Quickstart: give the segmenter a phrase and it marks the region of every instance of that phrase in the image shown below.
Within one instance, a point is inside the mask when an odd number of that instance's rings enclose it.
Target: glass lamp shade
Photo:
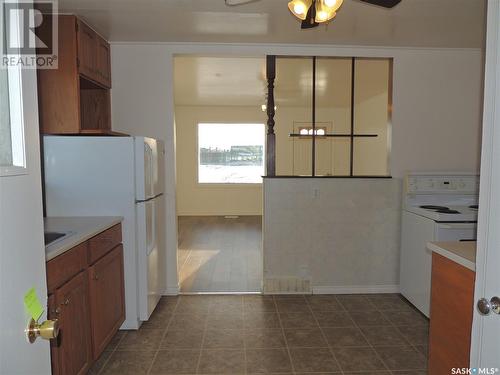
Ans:
[[[316,13],[315,22],[320,23],[328,22],[336,16],[336,12],[341,6],[344,0],[316,0]]]
[[[290,11],[293,15],[301,20],[305,20],[308,11],[311,6],[312,2],[312,0],[292,0],[288,2],[288,7]],[[333,0],[328,0],[331,1]]]

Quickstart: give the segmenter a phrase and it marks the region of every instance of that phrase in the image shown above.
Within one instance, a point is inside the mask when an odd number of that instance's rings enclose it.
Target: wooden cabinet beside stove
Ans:
[[[432,257],[432,280],[431,303],[429,349],[429,375],[451,374],[451,368],[468,368],[471,338],[475,273],[469,269],[458,264],[449,259],[433,252]]]
[[[49,297],[49,317],[60,321],[60,336],[51,343],[52,371],[54,375],[86,374],[93,362],[97,360],[125,319],[123,255],[121,224],[117,224],[88,240],[47,262],[47,281]]]

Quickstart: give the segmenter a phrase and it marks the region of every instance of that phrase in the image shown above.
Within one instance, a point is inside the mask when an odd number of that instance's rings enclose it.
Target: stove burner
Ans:
[[[460,212],[459,211],[447,208],[448,209],[441,209],[434,211],[438,213],[449,214],[460,214]]]
[[[419,207],[423,209],[434,210],[449,210],[449,208],[444,206],[428,205],[424,205]]]

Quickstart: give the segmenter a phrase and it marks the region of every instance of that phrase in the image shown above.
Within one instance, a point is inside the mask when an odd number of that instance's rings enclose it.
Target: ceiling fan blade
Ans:
[[[401,2],[401,0],[358,0],[360,1],[371,4],[387,8],[392,8]]]
[[[315,22],[316,12],[315,2],[313,1],[306,15],[306,18],[302,21],[301,25],[301,29],[308,29],[313,28],[319,26],[319,23]]]
[[[260,1],[261,0],[225,0],[225,5],[228,6],[237,6],[244,5]]]

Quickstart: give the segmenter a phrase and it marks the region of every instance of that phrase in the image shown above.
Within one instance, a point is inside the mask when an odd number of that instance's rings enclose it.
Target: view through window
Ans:
[[[233,124],[199,123],[198,128],[198,183],[261,183],[265,172],[264,167],[265,124]]]

